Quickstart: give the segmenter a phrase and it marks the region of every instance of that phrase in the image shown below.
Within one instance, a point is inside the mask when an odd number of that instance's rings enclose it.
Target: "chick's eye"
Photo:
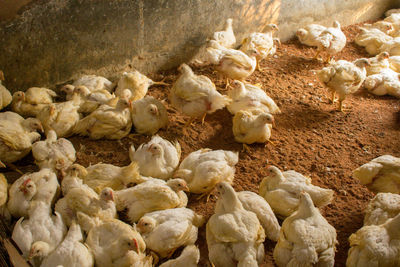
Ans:
[[[145,226],[149,225],[147,224],[149,223],[144,223]]]

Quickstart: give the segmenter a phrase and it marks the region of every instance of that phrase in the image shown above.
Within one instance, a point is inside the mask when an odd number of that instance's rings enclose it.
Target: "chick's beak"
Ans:
[[[114,201],[114,196],[113,192],[110,192],[110,200],[113,201]]]
[[[186,185],[183,187],[183,191],[188,192],[190,192],[190,190],[188,186]]]

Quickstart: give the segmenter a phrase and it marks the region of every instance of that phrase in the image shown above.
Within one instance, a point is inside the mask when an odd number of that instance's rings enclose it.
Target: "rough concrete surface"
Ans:
[[[281,28],[278,35],[283,41],[289,39],[298,28],[306,24],[314,22],[329,25],[335,20],[339,20],[343,26],[381,16],[385,10],[396,6],[397,0],[236,0],[118,0],[114,1],[104,0],[19,0],[14,2],[5,0],[0,15],[0,68],[4,71],[6,78],[5,84],[11,91],[24,90],[33,86],[53,86],[67,81],[83,73],[104,75],[112,79],[117,77],[120,72],[134,68],[146,73],[172,68],[191,58],[197,50],[214,31],[221,30],[226,19],[230,17],[234,19],[233,27],[239,41],[249,32],[262,31],[266,24],[275,23]]]

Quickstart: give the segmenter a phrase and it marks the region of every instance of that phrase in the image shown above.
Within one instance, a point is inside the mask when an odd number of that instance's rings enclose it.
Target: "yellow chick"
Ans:
[[[370,65],[367,65],[366,68],[366,75],[368,76],[376,74],[378,74],[383,70],[389,69],[390,65],[389,60],[389,53],[385,52],[383,52],[374,57],[375,58],[370,58],[369,61]]]
[[[0,69],[0,110],[4,108],[10,104],[12,100],[12,98],[11,94],[3,84],[2,86],[2,81],[4,81],[4,74]]]
[[[228,48],[232,48],[235,46],[236,42],[236,38],[234,34],[232,26],[233,20],[230,18],[226,19],[225,28],[223,31],[214,32],[212,39],[219,43],[220,45],[225,47]]]
[[[134,128],[137,133],[149,135],[153,135],[161,128],[167,127],[169,121],[167,111],[165,107],[162,102],[158,100],[151,96],[145,96],[145,97],[132,103],[132,120]]]
[[[83,113],[90,113],[96,110],[99,106],[103,104],[107,104],[110,100],[114,98],[114,95],[109,92],[105,89],[92,92],[85,86],[81,85],[82,86],[76,86],[74,90],[74,91],[80,98],[80,106],[78,112]]]
[[[82,76],[73,82],[72,86],[76,87],[82,85],[86,87],[92,92],[103,90],[107,90],[108,92],[112,92],[115,86],[113,83],[104,77],[95,75],[84,75]]]
[[[374,198],[370,201],[364,211],[365,212],[364,221],[364,226],[369,225],[377,225],[385,223],[389,219],[394,217],[400,213],[400,195],[392,193],[377,193]]]
[[[380,53],[382,48],[383,44],[391,42],[394,38],[386,34],[380,30],[375,28],[368,29],[361,27],[360,28],[361,32],[357,35],[355,39],[355,43],[360,46],[365,47],[366,51],[371,55],[376,55]]]
[[[326,62],[330,62],[333,56],[341,51],[345,47],[346,43],[346,37],[341,30],[339,22],[335,20],[333,27],[329,27],[322,31],[316,40],[317,44],[317,52],[314,58],[318,58],[319,54],[324,51],[327,55]]]
[[[178,69],[181,73],[171,89],[169,97],[172,105],[186,115],[190,116],[191,118],[202,117],[202,123],[204,123],[205,116],[225,107],[232,100],[228,97],[220,94],[216,89],[215,85],[209,78],[203,75],[195,75],[190,67],[183,63]]]
[[[26,92],[18,91],[13,94],[13,100],[11,106],[13,111],[18,113],[23,116],[34,117],[38,114],[47,106],[53,102],[53,98],[58,95],[52,90],[47,88],[34,87],[30,87]]]
[[[99,139],[103,138],[108,139],[120,139],[128,135],[131,129],[132,124],[130,111],[131,107],[131,102],[126,99],[118,99],[117,105],[115,107],[105,104],[101,106],[93,112],[86,117],[78,121],[73,131],[75,133],[84,136],[88,136],[92,139]]]
[[[320,34],[327,28],[323,26],[316,24],[310,24],[302,28],[301,28],[296,31],[296,35],[301,43],[308,46],[312,46],[317,47],[318,45],[317,39]]]
[[[136,70],[132,72],[124,72],[118,83],[117,87],[115,91],[116,96],[121,97],[123,90],[128,89],[132,92],[130,99],[133,101],[142,99],[147,93],[149,87],[153,85],[170,85],[163,82],[156,82],[147,77]]]

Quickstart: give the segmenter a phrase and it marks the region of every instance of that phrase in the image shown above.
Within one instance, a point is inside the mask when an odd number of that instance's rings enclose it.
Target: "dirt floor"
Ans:
[[[325,64],[313,59],[314,49],[301,45],[296,39],[282,44],[278,49],[275,56],[262,62],[263,72],[256,71],[247,81],[253,83],[259,83],[280,107],[282,114],[275,116],[276,126],[273,130],[271,141],[265,148],[263,144],[251,144],[251,153],[241,152],[233,186],[237,191],[246,190],[257,192],[260,183],[264,176],[268,163],[285,170],[292,169],[311,177],[314,184],[334,190],[335,196],[332,204],[322,208],[321,212],[337,231],[338,241],[335,266],[345,266],[349,246],[348,237],[363,225],[363,210],[373,194],[351,177],[352,170],[378,156],[388,154],[400,157],[400,101],[392,97],[379,97],[369,94],[362,87],[358,93],[348,97],[344,103],[351,110],[345,113],[338,111],[336,107],[329,102],[327,90],[318,81],[312,71],[322,68]],[[183,129],[183,124],[176,119],[188,119],[169,108],[170,124],[168,130],[162,130],[157,134],[170,140],[178,140],[182,147],[182,159],[191,152],[201,148],[222,149],[236,151],[242,151],[242,145],[235,142],[232,131],[232,116],[226,109],[220,110],[206,117],[205,124],[195,123],[192,128]],[[128,149],[131,144],[137,145],[149,141],[151,137],[140,136],[132,138],[125,138],[120,141],[93,141],[86,138],[75,137],[71,138],[77,151],[77,162],[85,166],[101,162],[122,166],[129,164]],[[358,31],[355,25],[343,29],[348,39],[347,47],[335,58],[350,60],[368,56],[364,49],[354,44],[353,40]],[[188,207],[209,218],[213,213],[215,199],[213,195],[207,204],[205,199],[197,200],[196,196],[191,196]],[[201,252],[200,266],[206,266],[208,257],[204,226],[200,229],[198,242]],[[211,68],[194,68],[195,73],[204,74],[211,78],[220,89],[225,87],[224,81],[218,78]],[[272,254],[275,243],[267,240],[265,246],[266,257],[263,266],[274,266]],[[155,81],[165,77],[166,82],[173,83],[179,74],[175,71],[170,71],[151,76]],[[158,87],[150,87],[149,94],[162,99],[166,99],[170,88]],[[31,155],[22,162],[16,163],[22,170],[32,170],[32,159]],[[5,173],[10,177],[17,177],[16,173]]]

